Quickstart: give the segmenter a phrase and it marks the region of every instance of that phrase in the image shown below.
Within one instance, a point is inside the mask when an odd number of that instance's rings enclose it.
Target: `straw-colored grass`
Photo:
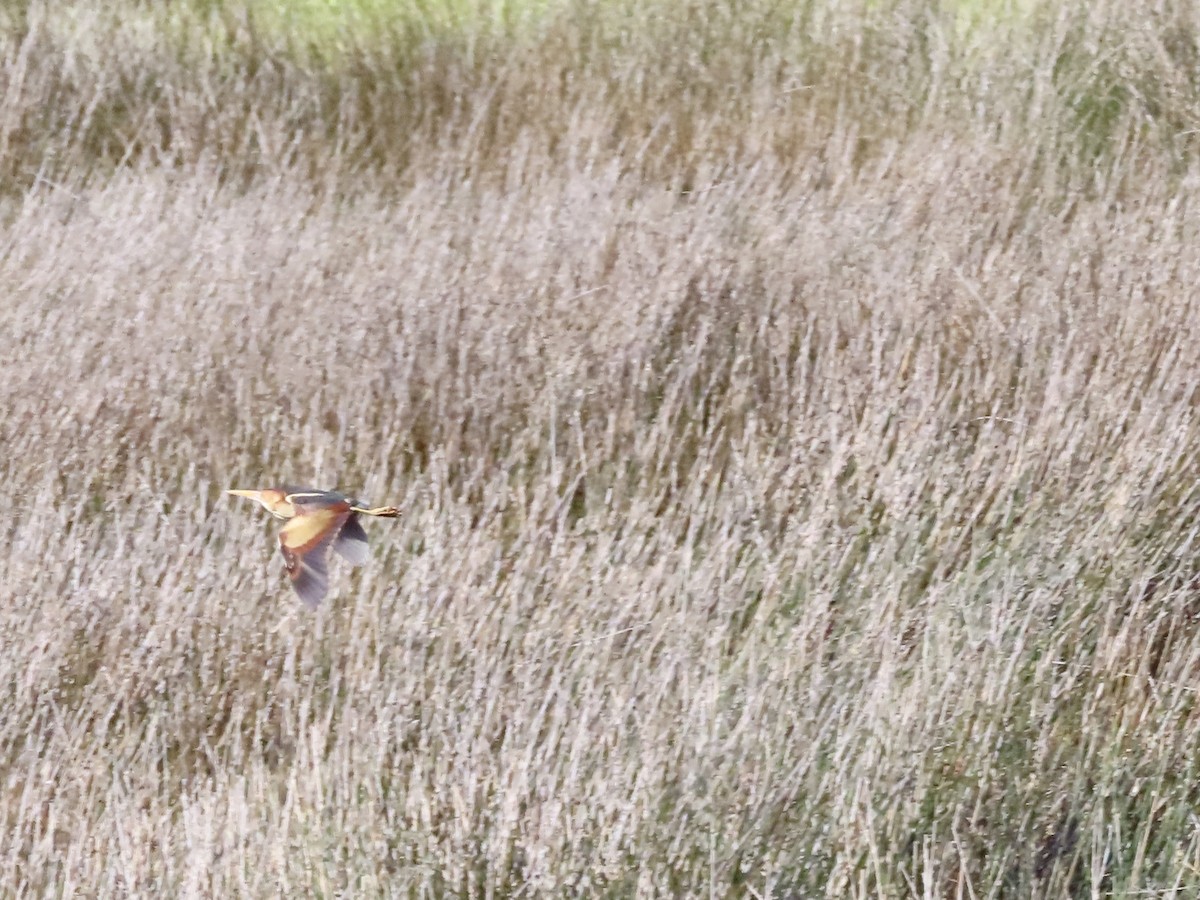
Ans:
[[[1000,15],[923,3],[638,2],[533,4],[519,27],[418,27],[420,15],[316,40],[223,4],[9,4],[0,55],[0,473],[8,506],[0,564],[0,892],[6,896],[522,896],[959,897],[1192,896],[1200,887],[1198,459],[1200,348],[1196,9],[1192,5],[1040,4]],[[368,522],[373,560],[361,570],[333,563],[333,597],[314,615],[289,593],[267,517],[221,492],[285,481],[341,488],[404,509],[399,522]]]

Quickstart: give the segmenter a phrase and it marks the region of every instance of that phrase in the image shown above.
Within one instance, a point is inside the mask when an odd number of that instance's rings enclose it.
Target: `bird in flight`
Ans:
[[[285,486],[260,490],[227,490],[228,494],[249,498],[258,502],[276,518],[286,520],[279,534],[280,548],[291,583],[301,600],[314,609],[326,595],[328,588],[327,558],[330,546],[353,566],[363,565],[368,559],[367,536],[358,519],[359,515],[394,518],[401,514],[394,506],[372,507],[339,492]]]

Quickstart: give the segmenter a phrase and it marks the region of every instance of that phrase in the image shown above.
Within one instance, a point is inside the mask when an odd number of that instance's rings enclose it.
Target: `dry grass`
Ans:
[[[1,560],[0,891],[6,895],[169,896],[1188,896],[1200,888],[1197,503],[1200,349],[1196,8],[1054,3],[1008,18],[905,2],[844,5],[662,1],[562,7],[521,28],[371,29],[323,50],[217,3],[119,15],[98,4],[11,6],[0,56],[0,447],[9,511]],[[344,488],[404,508],[400,523],[371,523],[372,564],[334,572],[335,599],[310,616],[287,591],[265,519],[219,492],[284,479]]]

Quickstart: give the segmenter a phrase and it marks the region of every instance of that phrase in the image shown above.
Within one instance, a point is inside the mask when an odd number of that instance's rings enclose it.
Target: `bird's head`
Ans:
[[[289,518],[294,515],[294,511],[287,499],[287,493],[279,489],[265,489],[260,491],[254,490],[230,489],[226,493],[255,500],[274,516],[283,519]]]

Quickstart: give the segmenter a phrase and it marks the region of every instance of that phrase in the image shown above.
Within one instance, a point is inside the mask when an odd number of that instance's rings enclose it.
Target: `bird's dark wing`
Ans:
[[[338,533],[334,545],[334,550],[352,565],[357,566],[365,564],[369,559],[367,536],[357,516],[352,512]]]
[[[294,588],[304,603],[311,607],[317,606],[326,594],[328,585],[327,562],[328,548],[334,543],[350,516],[348,508],[338,509],[336,505],[298,514],[286,522],[279,535],[281,552],[285,561],[285,566]]]
[[[350,509],[351,504],[346,496],[334,491],[324,491],[315,489],[293,488],[288,488],[287,499],[294,507],[298,514],[325,508],[335,508]]]

